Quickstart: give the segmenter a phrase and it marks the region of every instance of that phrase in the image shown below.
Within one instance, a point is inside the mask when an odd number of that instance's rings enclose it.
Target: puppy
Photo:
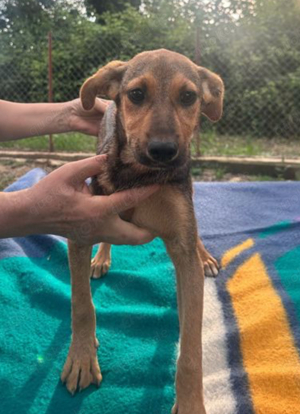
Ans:
[[[92,110],[97,95],[105,96],[114,101],[108,109],[101,124],[97,154],[107,154],[107,162],[101,174],[93,178],[91,187],[94,194],[108,195],[116,191],[159,183],[159,190],[122,217],[162,238],[176,269],[180,333],[180,351],[177,363],[176,386],[176,401],[172,410],[172,414],[206,414],[203,399],[201,329],[202,323],[204,272],[215,276],[218,272],[218,265],[215,259],[207,252],[198,236],[192,197],[192,182],[190,172],[190,147],[192,138],[199,125],[201,113],[216,122],[222,115],[224,88],[221,78],[207,69],[198,66],[180,54],[162,49],[139,54],[128,62],[114,61],[102,68],[83,84],[80,93],[83,109]],[[72,282],[72,323],[73,335],[68,357],[61,377],[71,393],[75,392],[79,383],[80,390],[92,383],[99,385],[102,378],[97,358],[96,320],[90,289],[90,276],[99,277],[110,269],[110,245],[102,244],[91,265],[91,248],[69,241],[69,259]]]

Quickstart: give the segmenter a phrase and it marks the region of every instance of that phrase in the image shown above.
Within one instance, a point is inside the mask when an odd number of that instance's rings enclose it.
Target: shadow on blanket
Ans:
[[[70,289],[66,242],[61,238],[53,236],[32,236],[25,238],[0,240],[0,378],[1,412],[8,414],[100,413],[105,414],[168,414],[174,398],[173,382],[178,330],[174,269],[160,240],[138,247],[114,246],[111,272],[99,281],[92,281],[93,296],[97,311],[97,334],[100,341],[99,357],[104,379],[100,388],[91,387],[74,397],[70,396],[59,379],[70,341]],[[195,204],[200,230],[206,245],[222,262],[223,268],[217,280],[207,279],[205,285],[204,350],[205,395],[208,414],[246,414],[251,413],[274,414],[300,414],[300,362],[299,358],[300,336],[300,183],[282,183],[208,184],[195,184]],[[43,177],[45,173],[36,168],[6,190],[13,191],[30,186]]]

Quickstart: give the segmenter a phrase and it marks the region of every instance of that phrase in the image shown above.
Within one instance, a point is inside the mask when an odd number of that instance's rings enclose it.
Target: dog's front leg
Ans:
[[[172,413],[181,414],[206,414],[204,405],[203,396],[202,361],[202,327],[203,305],[204,272],[202,263],[197,248],[197,234],[185,239],[181,233],[178,238],[172,241],[166,242],[167,248],[175,266],[177,277],[177,291],[180,327],[180,351],[177,363],[176,384],[176,403],[173,409]]]
[[[73,242],[69,241],[68,245],[69,249],[69,262],[71,274],[72,286],[72,341],[69,352],[61,377],[62,381],[65,382],[69,391],[74,394],[79,383],[79,389],[84,389],[92,383],[99,385],[102,378],[97,358],[97,350],[98,342],[95,335],[96,325],[96,321],[95,312],[90,289],[90,274],[91,246],[80,246]]]
[[[132,220],[134,224],[146,228],[163,239],[166,245],[169,254],[176,268],[177,280],[177,291],[180,327],[180,354],[177,365],[176,384],[177,401],[172,413],[181,414],[206,414],[203,401],[202,360],[202,323],[204,272],[198,245],[197,225],[190,195],[170,186],[165,186],[136,208]]]

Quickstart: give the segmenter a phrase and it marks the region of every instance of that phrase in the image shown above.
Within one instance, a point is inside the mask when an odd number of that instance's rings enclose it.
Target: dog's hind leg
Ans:
[[[106,273],[107,273],[110,267],[111,263],[111,245],[107,243],[101,243],[97,252],[95,256],[92,260],[91,263],[91,269],[90,276],[95,279],[99,278]]]
[[[216,259],[212,256],[210,254],[206,249],[201,239],[199,237],[197,246],[200,257],[203,264],[205,275],[206,276],[217,276],[219,272],[219,265]]]
[[[96,327],[96,317],[90,289],[90,270],[91,246],[80,246],[73,242],[69,241],[68,245],[69,249],[69,260],[72,283],[72,340],[67,359],[61,376],[61,380],[66,383],[68,390],[74,395],[79,384],[80,390],[87,387],[92,383],[99,385],[102,379],[100,369],[97,358],[97,352],[98,342],[95,335]]]

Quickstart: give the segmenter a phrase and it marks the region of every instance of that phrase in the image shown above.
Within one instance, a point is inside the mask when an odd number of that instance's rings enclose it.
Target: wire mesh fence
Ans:
[[[60,32],[59,34],[51,33],[39,40],[29,49],[25,47],[22,52],[22,65],[16,65],[13,59],[9,59],[10,53],[6,49],[6,59],[1,59],[1,37],[6,34],[0,34],[0,99],[11,101],[28,103],[39,102],[65,102],[78,97],[80,88],[85,79],[110,60],[119,59],[120,51],[117,44],[111,39],[99,39],[95,38],[93,43],[89,42],[90,51],[87,47],[82,48],[82,54],[78,53],[78,45],[70,41],[69,36],[64,39],[64,34]],[[95,138],[76,133],[54,135],[52,149],[59,151],[72,151],[95,152]],[[0,143],[0,148],[13,148],[29,150],[49,150],[49,137],[45,136],[17,141],[4,142]],[[11,44],[11,56],[15,55],[15,48],[20,45]],[[91,49],[98,52],[91,57]]]
[[[216,37],[217,47],[212,48],[209,41],[196,37],[194,32],[189,35],[192,42],[183,47],[182,43],[176,48],[173,43],[172,49],[185,54],[194,60],[197,55],[202,65],[220,74],[224,80],[226,90],[223,120],[213,125],[204,119],[202,123],[203,134],[213,134],[221,137],[232,136],[300,138],[300,54],[280,54],[277,49],[274,58],[272,41],[267,48],[251,48],[251,38],[247,37],[243,40],[230,44],[230,39],[224,47],[223,37],[227,34],[219,28]],[[72,42],[72,34],[64,34],[63,30],[58,33],[52,33],[52,43],[51,48],[52,64],[49,68],[49,41],[47,36],[27,48],[14,43],[10,44],[11,50],[21,48],[19,52],[21,64],[16,65],[14,61],[9,59],[10,54],[7,48],[3,54],[0,47],[0,99],[22,102],[47,102],[49,98],[49,69],[52,74],[52,96],[53,102],[67,101],[78,97],[80,87],[85,79],[110,60],[127,58],[130,54],[130,46],[124,51],[124,42],[117,36],[99,36],[95,31],[86,40],[84,30],[82,34],[82,42],[78,41],[78,37]],[[95,151],[95,139],[76,133],[69,135],[54,136],[54,149],[60,151]],[[0,144],[5,147],[14,146],[29,149],[48,150],[48,137],[30,139],[23,142]],[[133,51],[139,53],[139,44],[144,45],[136,37]],[[225,51],[236,47],[236,53],[228,57]],[[1,38],[6,33],[0,33],[0,44]],[[162,48],[169,46],[161,43]],[[243,52],[243,59],[239,56]],[[284,36],[288,35],[285,31]]]

